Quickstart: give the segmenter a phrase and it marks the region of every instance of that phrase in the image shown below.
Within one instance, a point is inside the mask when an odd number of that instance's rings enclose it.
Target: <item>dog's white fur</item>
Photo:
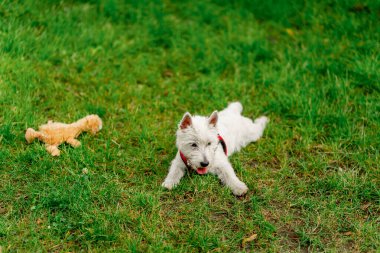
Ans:
[[[232,190],[233,194],[238,196],[243,195],[249,190],[246,184],[239,180],[234,171],[228,159],[230,155],[244,147],[250,143],[256,141],[261,137],[269,119],[264,116],[257,118],[254,122],[250,119],[241,115],[243,107],[240,102],[234,102],[221,112],[214,111],[208,118],[203,116],[191,116],[188,112],[184,114],[176,133],[176,145],[179,151],[172,162],[167,176],[162,185],[164,188],[171,189],[177,185],[186,172],[186,166],[180,157],[179,150],[183,153],[187,159],[192,169],[196,170],[203,165],[208,162],[207,171],[212,174],[216,174],[223,183]],[[218,133],[222,136],[226,144],[228,153],[226,157],[222,145],[219,144]]]

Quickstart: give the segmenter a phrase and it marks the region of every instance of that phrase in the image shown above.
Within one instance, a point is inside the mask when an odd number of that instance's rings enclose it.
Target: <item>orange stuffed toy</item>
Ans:
[[[46,149],[51,155],[56,156],[60,156],[60,151],[57,147],[64,142],[69,144],[74,147],[78,147],[81,143],[76,138],[83,132],[89,132],[95,134],[102,129],[102,121],[99,116],[95,115],[89,115],[71,124],[67,124],[63,123],[48,121],[48,123],[39,127],[39,131],[35,131],[33,128],[28,128],[26,132],[25,137],[28,143],[33,142],[35,138],[45,143]]]

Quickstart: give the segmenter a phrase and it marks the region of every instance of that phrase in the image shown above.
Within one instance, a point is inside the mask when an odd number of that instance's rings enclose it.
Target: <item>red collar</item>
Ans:
[[[227,154],[227,147],[225,142],[221,135],[218,134],[218,138],[219,142],[222,146],[223,150],[226,156]],[[185,156],[181,151],[179,151],[180,155],[180,156],[182,160],[188,169],[189,167],[190,169],[190,165],[189,162]]]
[[[225,155],[227,155],[227,147],[225,142],[221,135],[218,134],[219,144],[220,142],[223,148],[223,152],[224,150]]]

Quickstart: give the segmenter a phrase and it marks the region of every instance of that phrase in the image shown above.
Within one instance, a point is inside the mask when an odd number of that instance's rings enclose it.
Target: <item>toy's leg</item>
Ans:
[[[81,145],[81,142],[76,139],[72,138],[73,139],[67,139],[69,140],[65,141],[73,147],[77,147]]]
[[[59,156],[60,154],[60,150],[59,152],[58,146],[46,144],[46,150],[53,156]]]
[[[33,130],[35,129],[29,128],[28,128],[25,134],[25,137],[28,143],[29,143],[33,142],[35,138],[39,138],[43,136],[42,135],[40,132]]]

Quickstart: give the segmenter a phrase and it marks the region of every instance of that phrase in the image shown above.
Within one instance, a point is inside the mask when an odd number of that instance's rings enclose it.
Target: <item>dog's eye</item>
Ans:
[[[211,144],[211,142],[208,142],[207,145],[210,146]]]
[[[193,147],[197,147],[197,144],[196,143],[192,143],[191,146]]]

